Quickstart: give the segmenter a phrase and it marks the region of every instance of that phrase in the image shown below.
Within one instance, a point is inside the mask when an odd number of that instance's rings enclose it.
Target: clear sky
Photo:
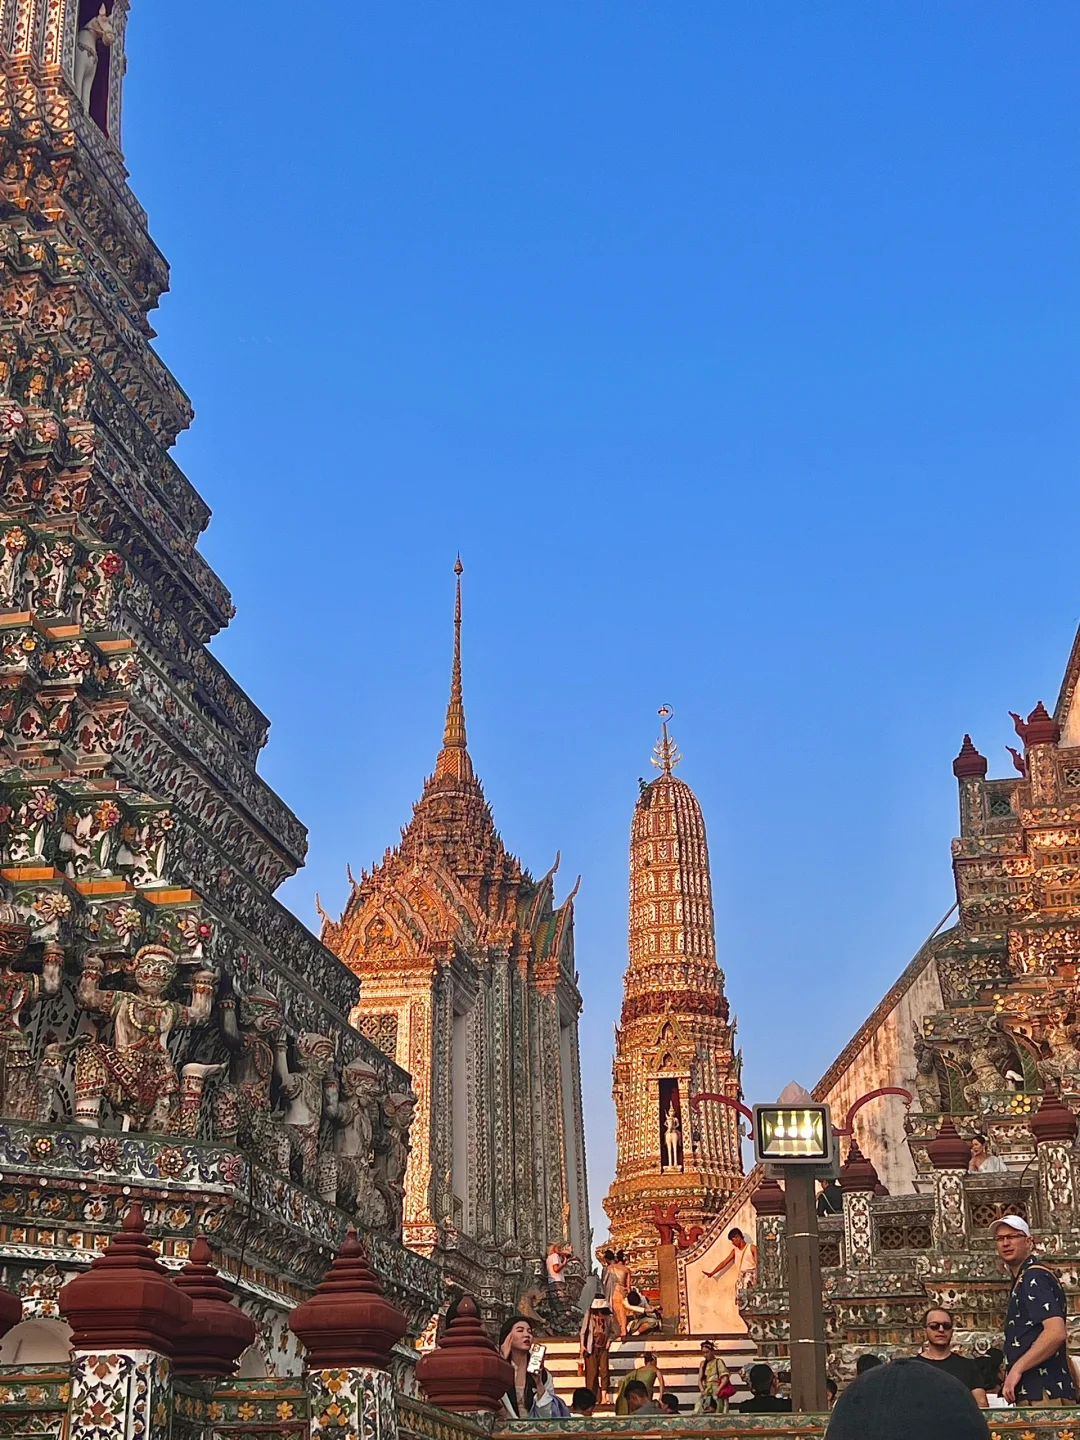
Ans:
[[[719,953],[745,1053],[748,1098],[771,1099],[790,1078],[813,1084],[949,906],[956,799],[950,764],[965,729],[1007,775],[1008,712],[1054,700],[1078,616],[1078,40],[1076,0],[765,4],[734,0],[429,0],[218,3],[209,18],[140,0],[132,4],[124,140],[133,182],[174,275],[158,316],[159,347],[199,412],[177,455],[215,514],[202,548],[231,588],[240,613],[213,648],[274,722],[261,770],[311,828],[310,865],[280,893],[305,921],[344,904],[346,860],[357,870],[395,841],[437,753],[448,684],[454,553],[466,562],[464,668],[470,748],[506,842],[538,874],[562,851],[559,895],[584,874],[576,915],[589,1159],[596,1236],[614,1160],[609,1060],[625,962],[627,831],[665,701],[710,833]]]

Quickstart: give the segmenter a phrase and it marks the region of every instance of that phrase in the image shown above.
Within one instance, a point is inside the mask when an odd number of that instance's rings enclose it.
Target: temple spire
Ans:
[[[456,585],[454,627],[454,646],[450,697],[447,710],[442,749],[437,760],[435,776],[449,776],[461,780],[470,780],[474,777],[471,762],[467,749],[466,727],[462,693],[461,662],[461,577],[463,567],[459,553],[454,566]]]
[[[669,737],[668,722],[674,713],[671,707],[665,704],[659,708],[658,713],[662,721],[662,737],[656,744],[651,764],[662,771],[666,775],[671,775],[674,766],[678,764],[682,758],[674,741]]]

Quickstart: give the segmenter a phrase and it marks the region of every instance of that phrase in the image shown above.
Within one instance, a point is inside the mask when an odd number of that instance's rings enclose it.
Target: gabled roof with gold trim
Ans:
[[[456,564],[453,664],[442,747],[397,847],[386,851],[382,861],[355,881],[339,922],[323,915],[322,940],[354,969],[368,960],[436,956],[461,948],[470,953],[492,944],[539,959],[572,955],[573,892],[559,907],[554,902],[554,878],[560,859],[537,881],[504,846],[468,751],[461,668],[461,559]]]

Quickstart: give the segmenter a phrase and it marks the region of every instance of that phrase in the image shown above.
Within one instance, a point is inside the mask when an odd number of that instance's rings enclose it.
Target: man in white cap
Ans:
[[[1066,1296],[1056,1276],[1033,1258],[1034,1242],[1027,1220],[1012,1214],[1000,1218],[990,1226],[998,1253],[1013,1277],[1007,1312],[1005,1334],[1007,1373],[1001,1393],[1009,1404],[1066,1406],[1076,1404],[1076,1396],[1067,1356],[1066,1341]]]

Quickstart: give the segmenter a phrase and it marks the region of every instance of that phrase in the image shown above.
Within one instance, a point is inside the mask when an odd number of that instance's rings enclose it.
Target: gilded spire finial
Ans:
[[[454,564],[456,583],[454,621],[454,641],[451,688],[444,730],[443,747],[436,764],[436,775],[452,775],[459,779],[472,778],[472,767],[468,756],[461,670],[461,625],[462,621],[461,576],[464,570],[459,553]]]
[[[673,769],[681,760],[681,756],[674,741],[669,737],[668,724],[674,713],[672,707],[665,704],[659,708],[658,713],[662,721],[662,737],[656,744],[651,764],[669,776]]]

